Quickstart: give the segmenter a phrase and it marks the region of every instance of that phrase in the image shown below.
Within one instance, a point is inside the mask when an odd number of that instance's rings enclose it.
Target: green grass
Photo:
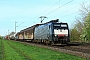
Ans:
[[[4,40],[3,39],[3,43],[4,47],[3,45],[4,49],[4,59],[2,60],[29,60],[27,58],[22,55],[14,49]]]
[[[2,40],[0,40],[0,60],[2,60]]]
[[[4,51],[5,55],[5,60],[12,60],[10,59],[15,60],[27,60],[22,58],[31,58],[31,60],[84,60],[86,59],[75,56],[67,54],[62,53],[47,49],[34,46],[32,46],[18,42],[11,41],[5,40],[3,40],[4,48],[5,53]]]
[[[42,48],[37,47],[24,44],[22,44],[18,42],[12,42],[11,40],[11,44],[14,44],[12,45],[17,46],[17,48],[21,50],[27,54],[29,56],[33,58],[31,59],[38,60],[85,60],[85,59],[75,56],[70,55],[68,54],[64,54],[59,52],[53,51],[48,49]]]

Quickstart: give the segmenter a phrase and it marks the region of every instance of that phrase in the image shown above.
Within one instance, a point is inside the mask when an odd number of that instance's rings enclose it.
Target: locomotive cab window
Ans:
[[[61,24],[61,29],[68,29],[68,28],[67,24]]]
[[[54,29],[68,29],[68,28],[67,24],[61,24],[63,23],[59,24],[54,24]]]
[[[54,24],[54,29],[60,29],[60,24]]]

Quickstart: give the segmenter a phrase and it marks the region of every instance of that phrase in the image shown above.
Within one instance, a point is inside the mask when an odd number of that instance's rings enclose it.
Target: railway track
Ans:
[[[58,45],[53,46],[41,44],[30,43],[24,42],[20,42],[23,43],[28,44],[34,46],[36,46],[49,49],[56,51],[65,53],[77,56],[87,58],[85,59],[90,59],[90,50],[89,46],[85,46],[79,45],[73,44],[75,45],[69,44],[64,46]]]

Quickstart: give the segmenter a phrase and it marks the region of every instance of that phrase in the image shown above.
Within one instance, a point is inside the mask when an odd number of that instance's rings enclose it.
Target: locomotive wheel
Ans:
[[[49,40],[45,40],[45,44],[48,45],[50,43]]]
[[[54,41],[51,41],[51,46],[55,45],[54,44]]]

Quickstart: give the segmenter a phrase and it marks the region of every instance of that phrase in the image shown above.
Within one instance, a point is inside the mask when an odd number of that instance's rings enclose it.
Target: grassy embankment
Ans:
[[[75,56],[71,55],[58,52],[43,48],[35,47],[37,46],[32,46],[20,43],[21,42],[18,42],[10,41],[6,40],[1,41],[3,42],[4,48],[4,52],[5,56],[4,54],[4,60],[12,60],[10,59],[15,60],[31,60],[29,59],[34,60],[84,60],[86,59]]]
[[[15,49],[10,45],[8,40],[2,40],[2,48],[3,54],[2,52],[3,58],[2,60],[30,60],[30,58],[28,58]]]
[[[3,58],[3,51],[2,44],[2,40],[0,38],[0,60],[4,59]]]

